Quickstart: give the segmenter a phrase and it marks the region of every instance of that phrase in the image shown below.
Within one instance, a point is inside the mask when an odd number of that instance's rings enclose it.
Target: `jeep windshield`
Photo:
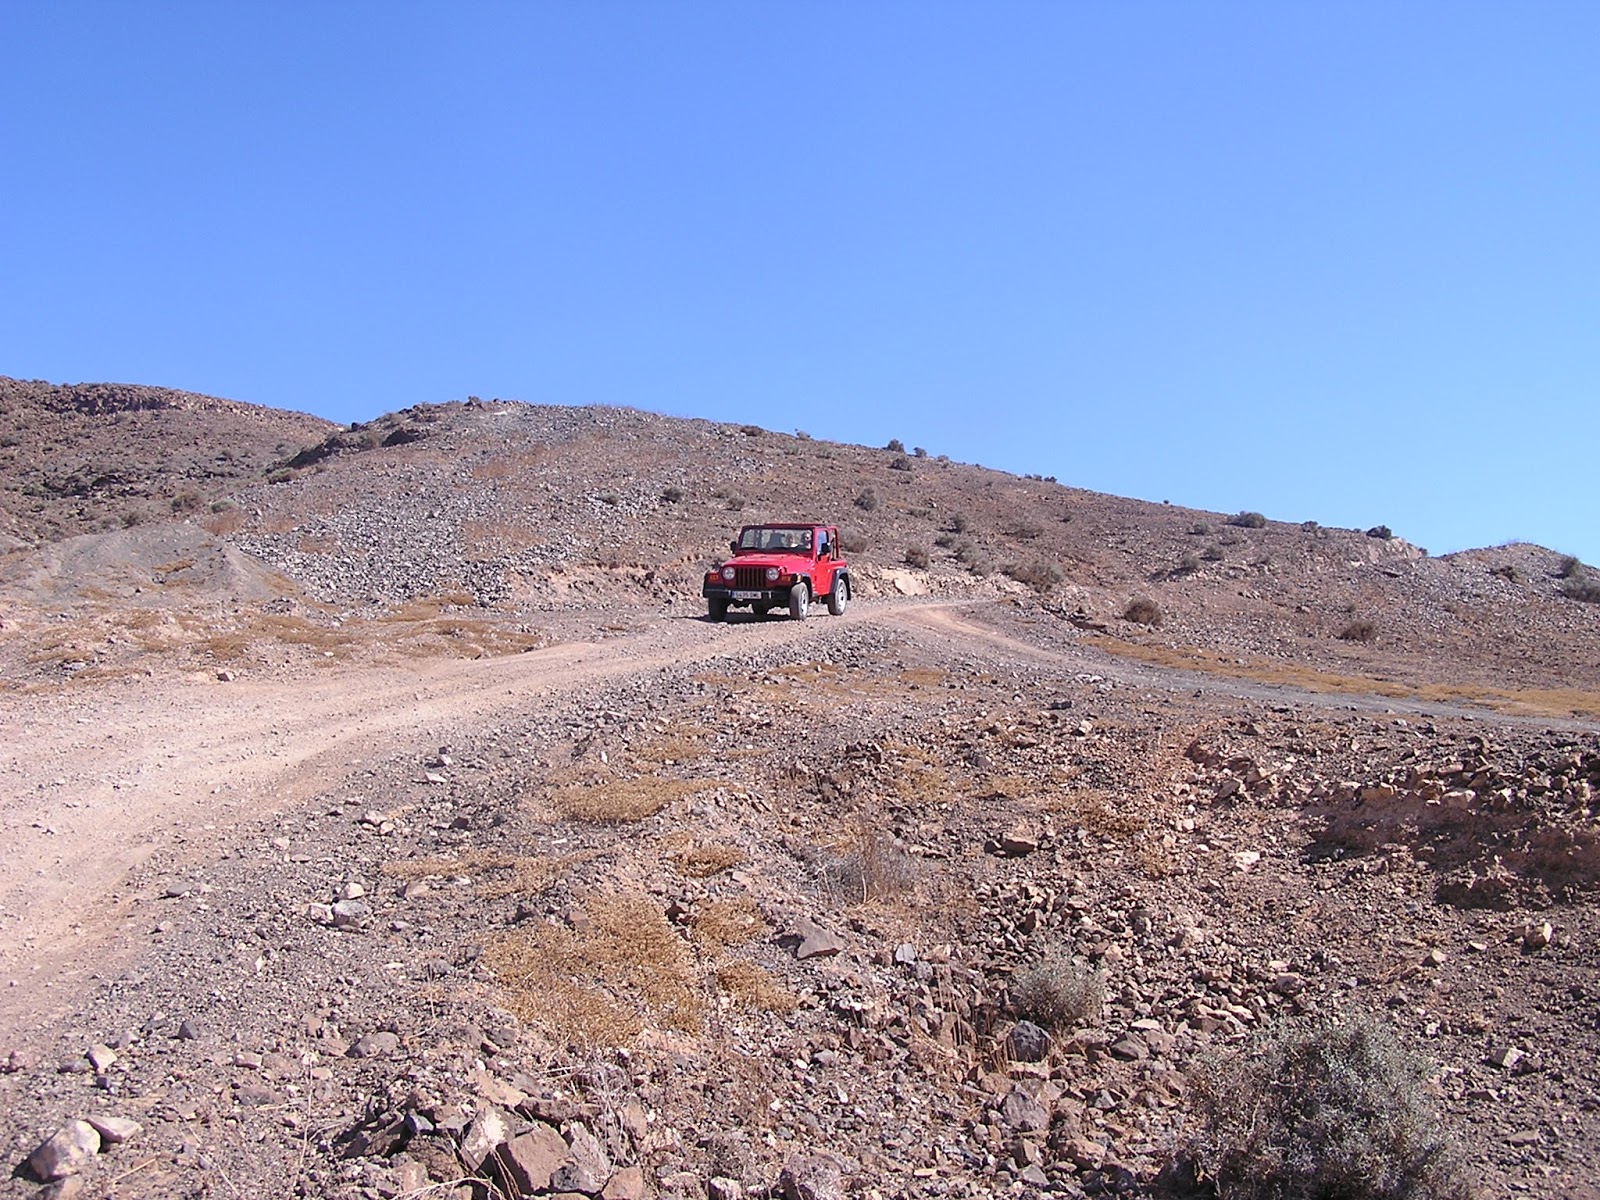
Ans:
[[[809,553],[812,546],[812,530],[808,528],[763,527],[748,527],[742,530],[738,543],[738,551],[796,552]]]

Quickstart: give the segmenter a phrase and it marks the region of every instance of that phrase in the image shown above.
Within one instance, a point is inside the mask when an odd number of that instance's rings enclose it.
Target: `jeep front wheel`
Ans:
[[[708,601],[708,615],[710,620],[716,622],[722,621],[726,618],[728,607],[728,599],[721,597],[710,597]]]
[[[803,580],[798,582],[791,588],[789,598],[789,609],[790,615],[793,619],[802,620],[807,616],[810,600],[810,592],[809,585]]]
[[[849,584],[847,578],[840,576],[835,579],[832,591],[828,598],[828,612],[833,616],[843,615],[849,603]]]

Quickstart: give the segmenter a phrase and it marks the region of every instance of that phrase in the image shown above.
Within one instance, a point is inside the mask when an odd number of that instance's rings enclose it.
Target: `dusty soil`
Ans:
[[[415,408],[348,431],[321,426],[171,512],[111,528],[66,491],[35,488],[0,562],[0,823],[11,850],[0,862],[0,1133],[14,1171],[0,1195],[625,1196],[1167,1194],[1199,1120],[1194,1071],[1275,1029],[1371,1016],[1428,1065],[1427,1099],[1480,1195],[1582,1196],[1600,1147],[1600,966],[1592,936],[1600,878],[1600,609],[1564,593],[1579,566],[1523,545],[1430,560],[1399,540],[1291,524],[1246,525],[927,458],[641,413],[469,404]],[[737,521],[771,513],[794,476],[818,482],[805,505],[853,524],[861,599],[844,618],[703,620],[698,572]],[[217,436],[276,447],[299,418],[199,399],[14,384],[0,400],[49,406],[87,462],[130,431],[118,414],[167,412],[162,442],[134,484],[149,498],[184,492],[159,447],[190,446],[180,470],[216,458]],[[1092,1001],[1042,1034],[1025,1029],[1027,977],[1054,962],[1091,988]],[[110,1132],[59,1184],[25,1164],[39,1143],[82,1118]],[[1136,597],[1153,601],[1160,624],[1124,619]],[[1357,618],[1374,623],[1373,641],[1336,636]]]

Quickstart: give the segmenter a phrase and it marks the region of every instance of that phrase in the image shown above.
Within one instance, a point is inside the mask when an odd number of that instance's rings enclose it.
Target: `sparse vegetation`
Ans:
[[[1338,640],[1371,644],[1377,641],[1378,635],[1378,629],[1376,623],[1369,619],[1362,618],[1348,622],[1337,634]]]
[[[869,513],[876,511],[880,503],[878,496],[872,488],[868,487],[862,490],[855,498],[854,503],[857,508]]]
[[[1098,1021],[1105,999],[1105,981],[1101,975],[1086,965],[1066,955],[1055,955],[1044,959],[1018,972],[1011,980],[1009,991],[1011,1008],[1018,1016],[1055,1032],[1061,1032]]]
[[[927,569],[930,563],[930,553],[925,547],[913,546],[906,549],[904,553],[904,560],[907,565],[921,569]]]
[[[1158,605],[1152,600],[1146,597],[1137,597],[1129,602],[1122,615],[1124,620],[1149,627],[1158,627],[1164,622],[1164,614]]]
[[[1556,573],[1557,578],[1568,580],[1581,579],[1584,573],[1584,565],[1577,556],[1566,555],[1559,560]]]
[[[856,821],[849,837],[835,849],[835,854],[822,862],[823,881],[847,902],[866,903],[885,899],[909,890],[916,880],[913,860],[901,845],[869,816],[860,816]]]
[[[765,431],[759,426],[751,424],[745,424],[740,427],[740,432],[749,437],[760,437]]]
[[[1386,525],[1377,525],[1366,530],[1366,536],[1370,538],[1385,540],[1391,540],[1394,536],[1391,529]]]
[[[919,446],[912,449],[913,456],[917,458],[924,458],[928,457],[928,451],[924,448]]]
[[[682,488],[670,485],[663,489],[661,495],[662,501],[669,504],[676,504],[683,501],[685,494]]]
[[[906,456],[902,454],[890,462],[889,469],[904,472],[911,472],[913,468],[911,460]]]
[[[905,446],[901,440],[897,438],[890,439],[885,448],[887,451],[899,454],[904,454],[905,450]]]
[[[1262,513],[1251,511],[1242,511],[1228,519],[1228,524],[1241,528],[1256,529],[1264,528],[1267,524],[1267,519]]]
[[[1562,589],[1563,594],[1571,599],[1586,603],[1600,603],[1600,581],[1592,577],[1585,577],[1571,580],[1564,585]]]
[[[1219,562],[1224,560],[1226,556],[1225,552],[1221,546],[1213,544],[1208,546],[1200,552],[1200,557],[1204,560],[1210,562]]]
[[[1007,577],[1024,584],[1042,593],[1048,591],[1065,578],[1065,573],[1058,563],[1041,561],[1034,561],[1023,563],[1012,563],[1005,566],[1002,571]]]
[[[1208,536],[1211,532],[1211,526],[1203,522],[1197,522],[1189,527],[1188,533],[1193,536]]]
[[[1470,1193],[1426,1092],[1429,1072],[1425,1061],[1403,1049],[1386,1027],[1367,1016],[1356,1016],[1339,1025],[1279,1026],[1247,1051],[1205,1063],[1197,1073],[1193,1093],[1205,1128],[1186,1147],[1185,1156],[1202,1176],[1214,1180],[1219,1200],[1294,1200],[1317,1197],[1344,1200],[1464,1200]]]
[[[963,512],[955,512],[950,515],[948,527],[950,531],[959,534],[967,531],[971,526],[970,520]]]

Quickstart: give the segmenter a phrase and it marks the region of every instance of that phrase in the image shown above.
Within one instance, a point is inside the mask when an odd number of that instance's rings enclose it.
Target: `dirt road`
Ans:
[[[452,730],[566,703],[610,681],[766,648],[803,644],[823,622],[739,621],[714,626],[698,619],[662,617],[631,634],[494,659],[418,661],[404,666],[334,666],[309,678],[243,678],[230,682],[194,676],[125,680],[95,689],[0,697],[0,725],[8,731],[0,767],[0,829],[6,840],[0,885],[0,1031],[53,1014],[77,986],[115,966],[119,929],[129,913],[128,875],[159,850],[174,849],[189,862],[211,861],[235,842],[238,822],[286,810],[338,785],[361,761],[449,741]],[[1487,714],[1470,709],[1347,695],[1333,696],[1130,663],[1087,651],[1031,645],[984,626],[951,602],[903,601],[857,605],[842,622],[894,626],[939,650],[998,654],[1068,672],[1091,671],[1129,686],[1207,691],[1265,701],[1458,716]]]

